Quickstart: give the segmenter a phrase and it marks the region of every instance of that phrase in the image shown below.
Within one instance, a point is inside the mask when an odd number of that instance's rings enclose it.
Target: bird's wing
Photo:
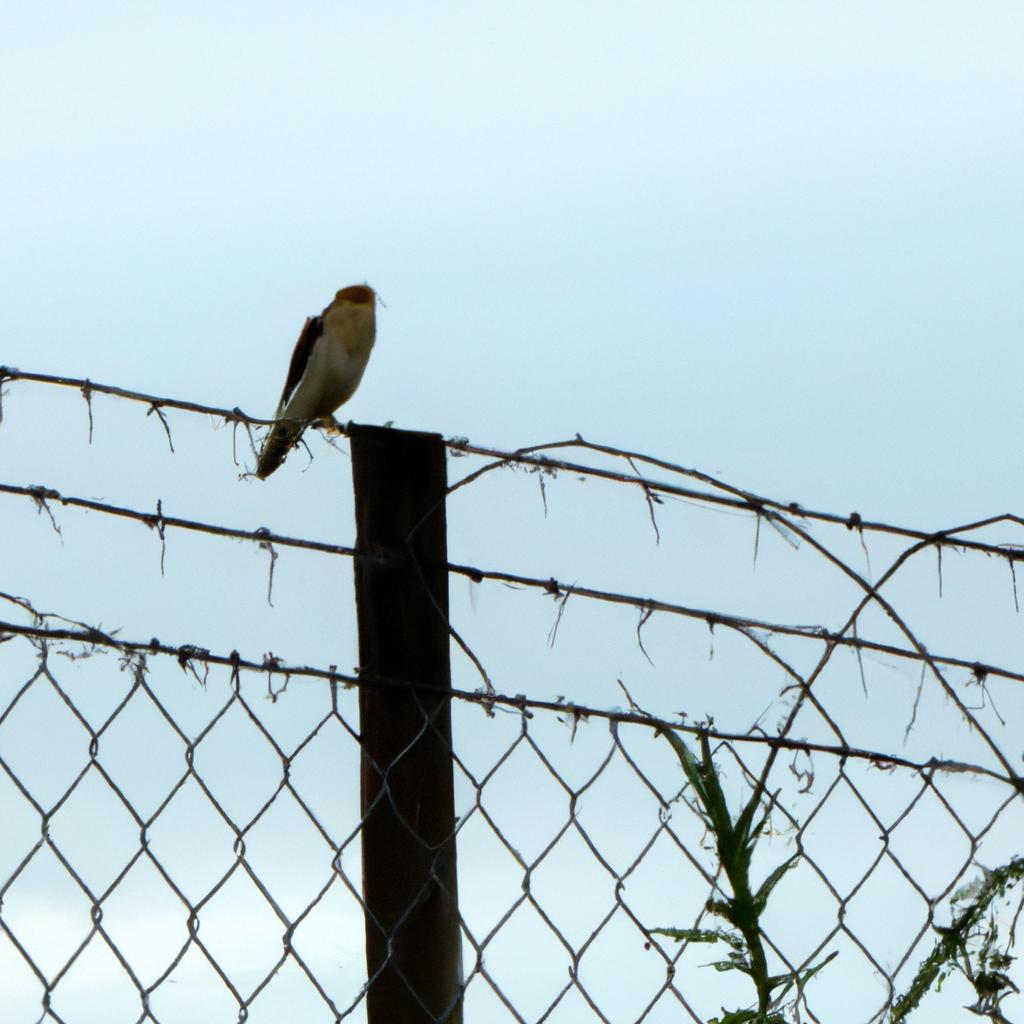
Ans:
[[[307,318],[293,351],[288,373],[276,415],[280,416],[296,389],[307,367],[316,340],[321,336],[323,329],[321,316]]]

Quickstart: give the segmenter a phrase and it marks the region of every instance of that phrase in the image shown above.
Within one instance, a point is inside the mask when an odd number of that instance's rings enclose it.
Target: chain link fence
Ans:
[[[850,587],[821,616],[843,624],[832,629],[738,616],[728,605],[697,607],[453,563],[452,573],[494,588],[503,637],[471,644],[472,622],[461,603],[452,608],[453,650],[472,654],[456,669],[452,702],[464,1020],[496,1022],[841,1021],[1011,1019],[1019,1002],[1012,944],[1021,904],[1021,674],[955,649],[992,610],[992,577],[957,578],[950,558],[1009,567],[1012,578],[1021,549],[987,537],[993,529],[1019,525],[1009,516],[931,535],[772,503],[720,485],[696,495],[693,470],[682,485],[603,468],[602,479],[641,489],[655,532],[672,493],[688,502],[731,503],[766,530],[787,538],[768,570],[809,554],[838,572]],[[361,849],[359,687],[390,684],[351,673],[118,634],[39,610],[23,597],[0,598],[0,814],[0,972],[4,1021],[365,1021],[367,989]],[[526,643],[533,623],[507,612],[524,588],[550,602],[547,642],[582,652],[557,693],[536,696],[525,664],[521,695],[491,686],[502,645]],[[652,671],[611,669],[619,702],[594,688],[584,654],[605,665],[609,613],[634,615],[634,655]],[[924,556],[936,557],[946,605],[922,642],[900,612],[919,591],[898,588]],[[589,467],[552,462],[549,453],[491,453],[461,480],[472,483],[499,467],[522,463],[546,486]],[[809,531],[814,515],[855,551],[872,528],[897,544],[888,570],[871,578],[835,540]],[[288,546],[289,537],[231,527],[221,532],[271,549]],[[65,499],[50,488],[6,487],[48,511]],[[160,531],[198,525],[120,508]],[[1012,658],[1016,640],[1002,629],[990,649]],[[788,588],[786,571],[775,569],[766,587]],[[636,468],[638,455],[605,450]]]

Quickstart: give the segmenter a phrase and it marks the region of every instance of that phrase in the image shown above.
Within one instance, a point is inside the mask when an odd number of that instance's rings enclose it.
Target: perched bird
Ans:
[[[264,480],[281,465],[291,448],[297,444],[304,429],[313,421],[327,418],[355,392],[365,370],[375,339],[375,291],[367,285],[353,285],[340,290],[319,316],[308,318],[295,346],[283,392],[275,416],[276,421],[257,459],[256,476]]]

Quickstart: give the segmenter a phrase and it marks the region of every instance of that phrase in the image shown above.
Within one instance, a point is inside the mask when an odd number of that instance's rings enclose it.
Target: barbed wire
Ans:
[[[926,761],[917,761],[892,752],[875,751],[846,745],[825,744],[757,731],[745,733],[719,729],[712,724],[674,721],[642,711],[601,708],[573,701],[532,698],[525,695],[450,688],[443,692],[451,698],[489,710],[499,707],[523,714],[541,711],[562,714],[574,725],[590,719],[647,727],[658,733],[667,731],[808,754],[818,753],[845,759],[867,761],[882,769],[900,767],[922,772],[934,771],[985,776],[1015,787],[1018,781],[986,767],[952,759],[932,758]],[[14,635],[41,642],[64,642],[112,649],[127,657],[160,655],[172,658],[201,685],[206,679],[193,666],[215,666],[268,675],[268,682],[276,676],[288,682],[294,679],[314,679],[351,688],[363,687],[437,693],[435,686],[415,680],[390,678],[366,673],[350,674],[331,668],[286,663],[269,652],[259,660],[245,657],[235,649],[224,655],[191,643],[168,644],[155,637],[147,641],[123,639],[99,628],[48,613],[38,613],[26,599],[0,594],[0,598],[22,606],[39,620],[58,618],[70,624],[66,626],[27,625],[0,619],[0,644]]]
[[[56,502],[65,507],[71,507],[138,522],[156,531],[163,546],[166,528],[177,529],[233,539],[251,541],[261,545],[270,543],[288,547],[350,557],[356,554],[355,547],[280,534],[263,527],[250,530],[165,514],[160,500],[154,513],[150,513],[93,499],[65,495],[53,488],[42,485],[22,486],[0,482],[0,493],[30,498],[41,512],[47,511],[55,530],[60,531],[47,503]]]
[[[449,495],[501,466],[518,464],[540,472],[566,472],[639,487],[647,493],[659,493],[768,516],[788,528],[788,517],[840,526],[860,532],[885,534],[935,545],[975,551],[1006,559],[1011,565],[1024,560],[1024,545],[998,545],[963,537],[959,535],[1003,523],[1024,526],[1024,517],[1011,513],[1002,513],[955,527],[932,531],[864,518],[858,511],[844,515],[805,507],[799,503],[772,498],[744,490],[703,471],[630,450],[588,441],[578,434],[573,438],[507,450],[475,444],[460,436],[443,441],[455,455],[475,455],[493,459],[494,463],[481,467],[449,487]],[[91,439],[91,402],[93,394],[103,394],[146,405],[152,413],[167,409],[215,417],[231,424],[262,427],[271,426],[276,420],[256,417],[241,410],[141,392],[80,378],[23,371],[0,365],[0,391],[4,383],[21,381],[79,390],[89,406]],[[645,477],[638,473],[630,474],[544,456],[543,452],[567,448],[574,448],[644,464],[708,484],[726,493],[715,494]],[[334,429],[342,436],[349,434],[345,425],[338,423]]]
[[[448,562],[448,571],[477,583],[487,581],[536,590],[563,602],[572,597],[634,608],[644,617],[641,628],[653,613],[659,612],[704,622],[711,629],[720,626],[734,630],[749,638],[751,632],[793,637],[920,662],[931,662],[970,671],[979,681],[991,676],[1024,683],[1024,672],[982,661],[901,647],[830,629],[822,625],[795,625],[728,613],[718,610],[688,606],[660,599],[591,587],[578,583],[566,584],[552,577],[539,577],[502,570]],[[164,552],[166,542],[164,532],[169,528],[252,542],[262,547],[273,545],[347,557],[376,558],[372,553],[359,553],[354,547],[277,533],[266,527],[247,529],[169,515],[164,512],[160,501],[156,512],[152,513],[91,499],[66,495],[45,485],[22,486],[0,482],[0,493],[29,498],[41,511],[48,510],[48,502],[138,522],[157,531]],[[60,530],[51,513],[51,523]]]
[[[1005,513],[936,532],[867,520],[855,512],[846,516],[805,509],[798,504],[782,502],[748,492],[708,474],[638,452],[589,442],[577,434],[574,438],[507,451],[472,444],[465,438],[452,438],[445,442],[453,457],[469,455],[491,460],[449,485],[447,496],[463,491],[488,474],[506,466],[518,466],[538,475],[545,504],[544,477],[564,471],[641,489],[658,543],[661,539],[656,512],[663,497],[734,509],[755,516],[757,527],[754,540],[755,562],[762,519],[787,536],[808,547],[858,589],[857,599],[850,614],[838,629],[817,625],[788,624],[588,586],[561,582],[553,576],[545,577],[447,562],[447,571],[478,583],[489,581],[540,592],[558,602],[550,637],[552,644],[568,600],[575,598],[629,607],[637,612],[636,639],[645,656],[642,629],[656,612],[703,622],[712,632],[718,625],[738,633],[785,672],[791,683],[781,692],[797,691],[776,731],[771,734],[756,723],[746,732],[717,729],[712,722],[677,721],[652,715],[636,705],[620,681],[629,702],[629,709],[602,708],[560,698],[551,700],[494,691],[481,662],[445,617],[445,625],[480,672],[486,684],[480,690],[452,689],[444,692],[457,701],[480,707],[491,716],[498,710],[521,716],[524,724],[531,717],[544,712],[557,715],[575,731],[578,723],[592,719],[606,722],[613,731],[625,725],[646,727],[656,734],[679,734],[716,741],[735,756],[758,801],[763,797],[769,809],[779,809],[796,831],[801,844],[808,819],[801,823],[767,791],[767,781],[781,752],[832,758],[838,766],[836,780],[819,801],[810,818],[827,802],[840,779],[845,780],[877,824],[886,847],[877,857],[888,856],[926,901],[927,918],[918,934],[917,942],[933,922],[937,900],[950,894],[954,881],[937,897],[925,894],[888,848],[888,837],[926,791],[933,792],[970,842],[970,853],[955,877],[960,878],[968,868],[983,837],[1011,802],[1024,795],[1024,782],[1012,762],[980,722],[974,708],[968,707],[943,670],[960,669],[970,672],[970,681],[985,690],[987,678],[996,677],[1014,682],[1024,682],[1024,672],[986,662],[932,652],[924,646],[883,591],[900,571],[921,553],[935,549],[939,560],[938,568],[941,597],[943,549],[950,549],[998,557],[1010,567],[1015,606],[1017,602],[1015,564],[1024,559],[1024,548],[1017,545],[989,543],[969,535],[997,525],[1024,525],[1022,517]],[[866,651],[921,664],[921,679],[908,732],[913,724],[927,670],[934,677],[946,699],[991,752],[999,767],[974,763],[966,759],[934,757],[924,760],[848,743],[839,724],[826,707],[815,687],[838,649],[852,649],[859,658]],[[329,668],[287,663],[269,652],[260,659],[243,657],[236,649],[224,654],[192,644],[169,645],[155,637],[148,641],[122,639],[114,633],[59,615],[37,612],[29,600],[0,593],[0,598],[20,608],[32,618],[31,624],[0,621],[0,643],[19,636],[36,645],[44,662],[48,644],[70,644],[111,649],[122,656],[121,668],[141,667],[147,658],[156,656],[174,659],[183,672],[189,673],[199,684],[206,685],[211,667],[229,667],[236,694],[241,672],[262,673],[267,677],[268,696],[275,699],[292,679],[320,680],[329,684],[335,696],[339,687],[391,687],[414,692],[425,688],[415,680],[389,679],[362,673],[348,674]],[[161,572],[166,552],[166,530],[180,530],[251,542],[270,553],[268,596],[270,600],[277,546],[359,559],[381,557],[352,547],[280,534],[265,527],[246,529],[164,514],[162,501],[157,502],[155,513],[87,498],[65,495],[50,486],[0,483],[0,493],[32,500],[41,514],[45,513],[58,534],[61,530],[51,507],[59,505],[141,523],[156,532],[161,542]],[[273,421],[251,417],[241,411],[148,394],[83,379],[31,373],[0,367],[0,421],[2,417],[3,384],[18,381],[76,389],[86,401],[89,418],[89,440],[93,434],[93,396],[100,393],[147,406],[147,415],[157,415],[173,453],[172,431],[164,410],[209,415],[246,430],[250,445],[254,446],[252,427],[268,427]],[[844,765],[855,760],[882,772],[900,768],[920,775],[922,790],[895,824],[883,825],[845,773]],[[891,535],[910,542],[873,582],[868,576],[858,571],[810,531],[815,522],[856,531],[866,554],[865,534]],[[1011,791],[983,829],[969,828],[932,782],[936,774],[964,774],[1008,784]],[[839,905],[837,926],[819,943],[815,952],[803,962],[804,968],[838,935],[846,935],[887,980],[890,1005],[895,994],[894,972],[885,968],[842,920],[851,894],[842,896],[801,845],[800,857],[815,870]],[[816,641],[824,646],[810,672],[800,672],[771,644],[774,636]],[[874,603],[906,640],[907,647],[859,636],[856,627],[865,609]],[[798,715],[807,703],[815,709],[838,742],[828,743],[797,739],[791,735]],[[549,453],[570,448],[626,462],[631,473],[554,458]],[[483,974],[506,1007],[522,1020],[482,966],[481,954],[488,941],[510,918],[518,902],[481,943],[469,937],[477,952],[476,971]],[[528,873],[523,891],[573,958],[574,971],[586,945],[577,952],[558,931],[528,890],[530,866],[513,850],[514,856]],[[764,760],[755,772],[735,752],[743,744],[764,752]],[[514,743],[485,777],[472,783],[477,786],[477,802],[474,810],[487,817],[478,795],[492,774],[511,756]],[[711,875],[687,851],[683,851],[713,890],[721,893],[719,874]],[[640,470],[640,466],[684,478],[686,484],[648,478]],[[243,1007],[260,991],[245,1002],[222,970],[211,960],[218,975]],[[592,1010],[607,1021],[577,977],[573,981]],[[557,771],[534,742],[533,749],[547,768],[565,786]],[[800,973],[775,944],[771,946],[796,978]],[[45,1000],[62,975],[47,983],[33,964],[33,969],[46,986]],[[4,717],[34,681],[32,677],[4,713]],[[28,793],[4,764],[5,770],[26,796]],[[634,917],[637,925],[650,941],[653,935]],[[897,969],[901,969],[913,950],[909,946]],[[634,763],[633,767],[653,792],[653,788]],[[671,969],[662,992],[670,988]],[[275,690],[274,679],[284,680],[281,687]],[[286,936],[286,955],[293,954]],[[502,841],[511,850],[499,829],[495,829]],[[357,898],[358,894],[346,879],[345,883]],[[569,819],[578,826],[573,809]],[[870,876],[873,866],[865,874],[860,884]],[[713,489],[703,491],[691,482]],[[623,757],[629,757],[615,738]],[[19,946],[23,956],[31,963],[29,955]],[[303,969],[312,981],[312,975],[303,964]],[[453,750],[454,762],[462,764]],[[684,1004],[696,1021],[698,1016]],[[593,933],[598,934],[609,918]],[[643,851],[633,866],[643,860]],[[612,872],[621,884],[623,877]]]
[[[565,588],[553,576],[545,579],[509,572],[452,565],[448,569],[478,582],[487,578],[514,586],[538,588],[560,600],[554,631],[570,596],[635,607],[641,615],[636,634],[642,650],[641,629],[653,613],[662,612],[702,620],[711,628],[719,624],[735,630],[750,640],[794,679],[801,691],[780,734],[787,735],[804,702],[810,701],[839,738],[842,734],[811,690],[838,647],[879,651],[873,641],[856,636],[856,623],[867,604],[875,602],[909,642],[910,649],[881,645],[889,653],[923,662],[964,719],[976,730],[1010,777],[1017,776],[1010,762],[943,674],[939,665],[966,667],[981,685],[989,675],[1020,681],[1021,674],[960,657],[940,659],[926,649],[880,590],[913,556],[933,546],[941,559],[943,545],[1005,558],[1010,568],[1016,602],[1015,562],[1024,557],[1024,550],[1015,546],[987,544],[962,535],[1000,523],[1024,524],[1020,517],[1006,513],[932,533],[878,523],[866,523],[857,512],[845,517],[805,510],[795,503],[784,503],[754,495],[704,473],[637,452],[586,442],[578,435],[573,439],[508,451],[478,447],[461,438],[446,442],[453,453],[483,455],[494,460],[447,488],[450,495],[502,466],[517,463],[543,473],[569,471],[642,487],[656,536],[655,494],[663,494],[738,508],[752,513],[807,544],[860,589],[864,595],[840,631],[778,624],[573,584]],[[246,531],[179,519],[169,523],[159,502],[156,516],[85,499],[65,498],[52,488],[4,486],[4,490],[31,498],[56,523],[46,501],[55,500],[140,521],[157,530],[161,540],[161,569],[165,551],[164,529],[167,525],[254,541],[271,554],[267,600],[271,601],[276,543],[350,555],[355,551],[294,538],[276,540],[266,528]],[[873,584],[813,536],[807,527],[815,520],[860,531],[871,530],[915,540]],[[159,415],[173,452],[170,428],[161,410],[166,407],[221,417],[225,422],[266,425],[241,411],[153,395],[76,378],[30,373],[0,367],[0,390],[7,379],[79,389],[88,404],[92,432],[92,395],[97,392],[146,404]],[[709,484],[727,493],[713,494],[628,474],[552,459],[540,452],[573,446],[626,460],[635,472],[638,462]],[[756,632],[822,640],[826,647],[816,667],[805,679]],[[490,688],[490,677],[481,661],[449,621],[446,628]],[[774,765],[774,754],[765,767],[765,778]]]

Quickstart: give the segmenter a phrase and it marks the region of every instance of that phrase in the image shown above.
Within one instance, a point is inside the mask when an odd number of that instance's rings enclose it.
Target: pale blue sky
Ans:
[[[0,16],[0,365],[76,376],[271,415],[300,325],[343,285],[366,280],[382,295],[377,345],[361,388],[340,417],[458,435],[505,449],[580,434],[718,473],[736,485],[805,505],[932,528],[1020,507],[1024,71],[1024,9],[1018,3],[596,2],[520,3],[49,3],[9,5]],[[127,635],[349,668],[356,662],[350,563],[284,551],[277,565],[274,608],[265,603],[267,554],[242,545],[169,533],[165,578],[153,532],[58,508],[61,542],[27,500],[1,498],[5,537],[0,588]],[[564,476],[548,482],[546,517],[533,476],[495,473],[451,500],[451,558],[779,621],[840,626],[856,595],[804,545],[795,551],[766,528],[753,567],[754,520],[670,502],[658,510],[663,542],[656,547],[642,495]],[[86,444],[86,411],[77,395],[11,384],[0,434],[0,479],[206,520],[352,543],[348,459],[312,438],[313,466],[299,452],[266,484],[237,479],[229,430],[171,413],[177,455],[143,408],[97,398],[95,444]],[[612,706],[625,702],[617,678],[651,711],[707,716],[735,730],[776,723],[784,677],[734,637],[658,615],[644,627],[650,666],[636,645],[636,612],[569,602],[553,648],[550,598],[453,582],[452,614],[503,690]],[[889,588],[923,641],[939,652],[1020,665],[1023,653],[1006,565],[948,555],[941,602],[931,554]],[[916,667],[867,658],[867,700],[854,660],[839,658],[820,689],[850,740],[916,757],[984,758],[938,690],[924,690],[915,730],[904,740],[919,677]],[[81,729],[40,698],[0,735],[4,755],[28,774],[42,759],[53,793],[82,760]],[[543,846],[566,813],[545,772],[526,759],[492,785],[490,808],[525,852]],[[545,929],[514,924],[488,961],[532,1020],[567,972]],[[522,891],[522,875],[471,818],[462,863],[467,919],[485,931]],[[853,886],[878,852],[877,826],[837,795],[807,845],[830,874]],[[626,894],[647,923],[684,924],[707,893],[675,856],[657,852]],[[615,1021],[637,1018],[631,997],[661,982],[627,926],[587,966]],[[612,901],[607,878],[578,850],[535,879],[538,894],[584,936],[584,914]],[[604,850],[646,841],[659,819],[624,767],[585,819]],[[939,891],[964,863],[963,836],[936,851],[949,817],[933,807],[893,836],[913,874]],[[165,774],[130,767],[158,749],[142,709],[100,755],[142,803],[164,790]],[[602,726],[569,731],[539,719],[532,725],[563,772],[578,780],[609,743]],[[71,942],[82,920],[42,914],[51,878],[42,872],[12,889],[43,948]],[[858,934],[869,935],[884,904],[906,928],[920,927],[923,902],[889,877],[848,912]],[[520,723],[457,710],[459,752],[482,771]],[[772,929],[795,947],[835,925],[835,908],[807,871],[791,882],[813,924],[773,918]],[[252,752],[232,725],[202,769],[243,802],[264,791],[257,764],[245,788],[233,766]],[[168,665],[158,685],[178,714],[200,718],[224,696],[224,678],[204,692]],[[821,998],[842,1001],[853,964],[866,1015],[885,998],[879,979],[851,947]],[[1001,791],[955,779],[947,792],[977,832]],[[1022,697],[1004,683],[985,722],[1012,749]],[[710,1016],[735,990],[692,957],[684,965]],[[78,809],[84,823],[105,818],[129,851],[137,839],[99,789]],[[297,689],[263,711],[285,729],[305,722],[315,698]],[[858,781],[894,821],[912,790],[866,775]],[[871,950],[888,970],[912,941],[884,922]],[[1019,847],[1019,818],[1004,819],[989,836],[990,863]],[[857,536],[819,528],[818,537],[868,574]],[[265,869],[284,887],[308,877],[269,844]],[[810,796],[791,795],[794,814],[806,814],[835,776],[825,760]],[[76,699],[106,707],[108,678],[99,668]],[[323,966],[351,984],[358,941]],[[171,821],[225,845],[192,807]],[[678,769],[637,744],[668,792]],[[900,547],[869,540],[875,577]],[[251,942],[279,949],[279,935],[246,924]],[[0,805],[25,816],[23,801],[0,781]],[[31,979],[22,978],[26,1022],[39,1004]],[[457,685],[479,684],[465,660],[454,660]],[[884,617],[864,617],[881,641],[895,638]],[[513,968],[520,948],[538,948],[537,966]],[[824,740],[823,723],[810,715],[797,732]],[[769,866],[792,850],[783,834],[766,856]],[[801,666],[810,652],[775,639]],[[999,528],[987,540],[1020,543],[1019,535]],[[268,995],[288,1005],[302,985]],[[4,663],[8,688],[25,668]],[[350,905],[344,936],[360,924]]]
[[[270,413],[298,326],[344,282],[368,279],[384,297],[378,352],[349,414],[514,446],[579,431],[717,470],[758,489],[817,503],[945,522],[1017,501],[1017,344],[1024,322],[1020,275],[1024,86],[1018,59],[1024,16],[1018,4],[654,3],[512,4],[38,4],[9,9],[0,46],[0,128],[6,143],[1,171],[3,359],[18,366],[76,373]]]

